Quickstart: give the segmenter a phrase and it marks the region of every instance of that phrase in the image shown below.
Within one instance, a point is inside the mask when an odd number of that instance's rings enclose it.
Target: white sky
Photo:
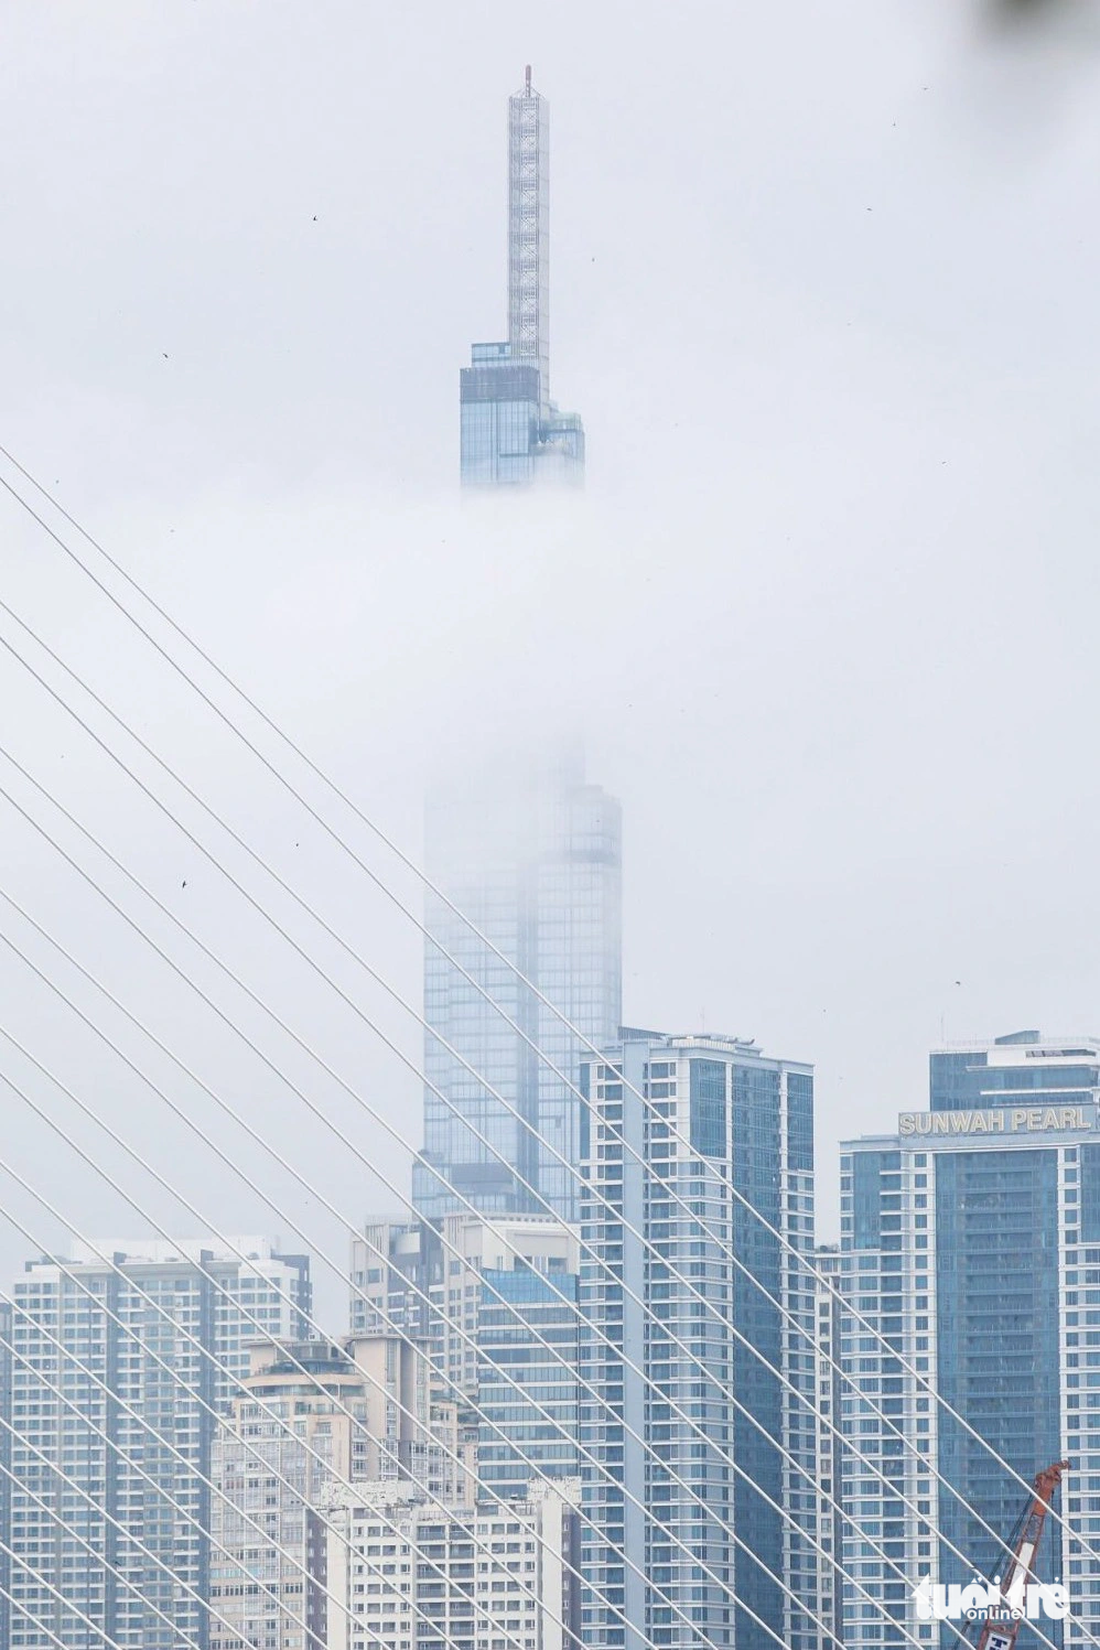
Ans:
[[[591,769],[626,805],[628,1021],[756,1036],[768,1051],[817,1062],[822,1237],[834,1235],[835,1142],[922,1103],[931,1044],[1014,1029],[1099,1030],[1096,708],[1097,342],[1100,20],[1087,3],[1009,8],[857,0],[843,9],[798,6],[235,4],[235,0],[7,7],[0,77],[0,214],[5,240],[0,439],[414,852],[424,776],[443,763],[571,730],[584,732]],[[417,937],[337,858],[6,496],[0,500],[4,596],[339,923],[373,967],[418,999]],[[587,422],[590,482],[583,501],[457,506],[457,375],[472,342],[504,331],[504,108],[528,61],[551,106],[553,393]],[[0,663],[6,746],[89,823],[418,1145],[416,1081],[276,945],[5,655]],[[333,1215],[236,1136],[232,1153],[341,1264],[348,1220],[393,1202],[186,994],[3,805],[4,886],[323,1188]],[[112,1064],[10,956],[0,956],[5,1025],[129,1137],[222,1230],[288,1231]],[[1,1156],[87,1233],[140,1226],[134,1213],[12,1098]],[[407,1156],[299,1060],[295,1070],[371,1162],[404,1183]],[[15,1191],[7,1206],[35,1237],[0,1233],[3,1270],[65,1227]],[[0,1063],[97,1155],[107,1149],[5,1048]],[[343,962],[346,989],[417,1053],[416,1028]],[[133,1194],[175,1234],[197,1231],[197,1217],[139,1176]],[[340,1328],[341,1292],[323,1284],[323,1311]],[[281,1065],[293,1056],[251,1019]],[[174,1098],[209,1114],[169,1073]]]

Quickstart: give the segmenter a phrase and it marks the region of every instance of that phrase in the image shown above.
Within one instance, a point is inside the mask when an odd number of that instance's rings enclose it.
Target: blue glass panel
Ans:
[[[726,1064],[720,1060],[692,1059],[690,1063],[690,1138],[692,1146],[702,1155],[713,1157],[725,1156],[726,1151],[727,1095]]]

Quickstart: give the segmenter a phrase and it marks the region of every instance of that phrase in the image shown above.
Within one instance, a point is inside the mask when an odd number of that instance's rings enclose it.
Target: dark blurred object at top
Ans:
[[[1079,14],[1088,9],[1088,0],[987,0],[984,9],[986,20],[999,27],[1008,27],[1026,23],[1039,23],[1049,19],[1061,18]]]

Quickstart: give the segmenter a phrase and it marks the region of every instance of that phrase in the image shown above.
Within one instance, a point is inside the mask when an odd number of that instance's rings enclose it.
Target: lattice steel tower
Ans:
[[[532,89],[530,66],[526,67],[524,90],[510,97],[508,121],[509,141],[508,293],[509,310],[509,342],[511,359],[535,363],[540,373],[540,419],[549,418],[549,201],[548,188],[549,126],[547,101]]]
[[[461,480],[467,486],[524,485],[541,478],[580,484],[584,471],[584,431],[578,414],[561,414],[549,397],[549,114],[547,101],[532,88],[530,66],[522,89],[508,100],[508,341],[473,345],[471,366],[460,373],[461,445]]]

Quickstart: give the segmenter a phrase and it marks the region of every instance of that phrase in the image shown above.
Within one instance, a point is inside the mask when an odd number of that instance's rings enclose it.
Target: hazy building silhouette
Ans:
[[[616,1036],[621,1019],[621,809],[603,789],[585,782],[582,761],[573,759],[526,779],[511,768],[499,784],[469,782],[433,796],[427,810],[426,857],[429,876],[442,893],[427,898],[424,988],[426,1089],[424,1148],[413,1168],[413,1192],[417,1210],[431,1219],[461,1207],[456,1191],[487,1215],[545,1211],[538,1195],[566,1220],[575,1215],[580,1112],[575,1091],[581,1045],[553,1011],[537,999],[535,988],[598,1047]],[[462,918],[485,934],[508,961],[496,957]]]

